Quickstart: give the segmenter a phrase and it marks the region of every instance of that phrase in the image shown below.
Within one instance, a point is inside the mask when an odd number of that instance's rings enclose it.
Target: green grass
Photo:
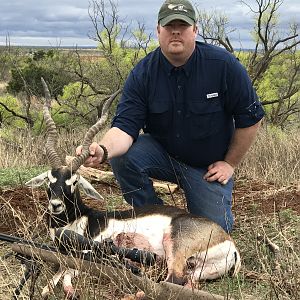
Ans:
[[[47,170],[49,168],[46,166],[42,166],[40,167],[27,167],[13,168],[9,168],[1,169],[0,172],[0,187],[13,187],[22,185],[33,177]]]

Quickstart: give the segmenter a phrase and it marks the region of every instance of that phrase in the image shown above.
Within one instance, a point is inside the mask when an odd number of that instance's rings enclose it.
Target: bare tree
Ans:
[[[285,33],[280,33],[278,23],[279,18],[278,13],[279,8],[283,4],[284,0],[255,0],[256,6],[255,8],[244,1],[240,1],[245,5],[248,6],[250,10],[254,15],[256,22],[254,26],[254,31],[253,33],[255,41],[255,45],[254,50],[249,58],[248,65],[248,70],[252,79],[253,84],[262,77],[275,57],[277,57],[291,49],[295,49],[300,43],[297,24],[291,24],[289,32]]]
[[[277,92],[277,97],[274,99],[269,99],[263,100],[263,105],[269,105],[270,109],[267,117],[270,122],[283,128],[290,123],[299,120],[300,106],[300,97],[299,93],[300,85],[300,55],[297,56],[297,49],[295,48],[288,51],[283,55],[281,57],[277,58],[273,65],[274,67],[269,69],[266,73],[271,73],[271,77],[273,78],[273,85]]]
[[[202,38],[205,43],[220,45],[224,47],[228,51],[232,53],[235,51],[229,39],[228,35],[236,30],[229,28],[229,20],[227,16],[223,14],[220,14],[216,12],[211,12],[201,11],[197,9],[198,14],[198,18],[199,28],[198,35]]]
[[[81,119],[83,124],[89,125],[94,123],[96,119],[101,117],[102,107],[106,99],[112,95],[118,96],[127,77],[130,71],[142,57],[147,54],[151,41],[151,35],[146,33],[145,25],[138,23],[138,29],[131,29],[131,24],[127,25],[125,21],[120,18],[117,6],[113,0],[93,0],[90,4],[88,12],[94,28],[93,34],[90,34],[90,38],[99,43],[96,51],[86,56],[83,51],[76,49],[73,53],[73,63],[68,71],[74,75],[74,80],[76,83],[76,94],[72,93],[68,97],[57,99],[61,105],[60,114],[64,113],[71,116],[75,120]],[[113,111],[114,105],[111,109]]]
[[[119,47],[119,55],[122,55],[122,48],[118,46],[126,45],[126,37],[128,30],[128,25],[124,25],[123,21],[119,17],[117,6],[113,0],[92,0],[89,10],[89,15],[93,25],[94,29],[94,34],[89,37],[99,43],[99,49],[103,55],[109,63],[110,67],[117,73],[121,85],[124,81],[127,74],[123,74],[121,63],[120,59],[116,59],[116,47]]]
[[[268,117],[270,122],[283,128],[292,118],[298,114],[300,107],[299,95],[300,87],[300,77],[299,73],[300,63],[297,47],[300,43],[297,24],[293,23],[287,32],[282,32],[279,30],[280,26],[279,21],[279,7],[283,4],[284,0],[255,0],[256,8],[254,8],[244,1],[241,2],[248,6],[251,11],[254,15],[256,21],[253,34],[255,41],[255,45],[254,50],[249,57],[247,64],[248,70],[252,80],[253,85],[259,90],[265,76],[272,71],[272,66],[275,67],[276,75],[273,70],[274,87],[277,91],[276,97],[272,99],[268,98],[261,98],[262,104],[270,107]]]
[[[151,40],[151,34],[147,34],[144,24],[138,23],[136,28],[132,28],[132,22],[126,23],[126,20],[121,18],[115,1],[111,0],[92,0],[89,11],[89,15],[94,28],[94,34],[89,37],[99,43],[99,49],[107,61],[108,61],[113,72],[117,74],[120,82],[120,86],[122,86],[130,70],[141,58],[147,54],[149,44]]]
[[[122,27],[122,23],[119,16],[117,6],[114,1],[110,0],[107,1],[103,0],[92,0],[89,10],[89,15],[95,30],[94,36],[89,36],[94,40],[100,43],[100,49],[106,53],[104,54],[112,54],[114,45],[117,41],[117,38],[119,38],[123,30],[123,35],[120,40],[120,43],[122,43],[124,36],[127,30],[127,26]]]
[[[240,1],[243,5],[247,6],[252,14],[255,21],[252,34],[254,45],[253,50],[245,52],[242,49],[240,55],[232,46],[229,36],[234,30],[229,28],[229,20],[223,14],[199,12],[199,36],[206,42],[222,46],[230,52],[238,54],[247,69],[253,84],[257,90],[261,99],[262,104],[270,107],[269,112],[267,117],[269,121],[276,125],[283,127],[292,119],[297,116],[299,112],[300,102],[299,69],[300,61],[298,49],[300,42],[298,31],[298,24],[294,23],[290,24],[289,30],[283,31],[279,22],[279,10],[284,1],[282,0],[253,0],[251,1]],[[264,78],[268,77],[271,73],[275,79],[269,84],[276,90],[276,94],[270,100],[270,95],[265,91]],[[287,67],[283,71],[283,65]]]
[[[132,31],[132,35],[133,41],[132,45],[135,49],[134,54],[131,60],[132,66],[135,66],[138,61],[140,60],[141,56],[145,56],[148,54],[149,50],[149,44],[150,46],[152,40],[152,36],[151,34],[147,34],[146,31],[145,25],[139,22],[138,23],[138,29],[134,31]]]

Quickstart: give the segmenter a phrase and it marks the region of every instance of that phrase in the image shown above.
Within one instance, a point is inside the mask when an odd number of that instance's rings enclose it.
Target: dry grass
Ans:
[[[17,129],[8,131],[3,129],[0,136],[0,168],[28,167],[46,165],[48,162],[46,157],[45,148],[46,139],[44,135],[34,136],[29,130]],[[59,149],[61,158],[64,159],[66,155],[74,155],[76,147],[81,144],[85,132],[76,133],[74,132],[64,132],[61,136],[58,143],[58,149]]]
[[[300,271],[300,262],[299,258],[300,248],[300,217],[288,210],[270,215],[265,215],[254,206],[246,215],[238,215],[236,220],[237,224],[233,234],[242,257],[242,268],[237,278],[225,277],[213,282],[204,282],[198,287],[215,294],[223,295],[226,299],[232,297],[236,299],[299,299]],[[32,240],[50,243],[43,220],[45,207],[34,193],[32,197],[34,210],[39,218],[27,218],[24,213],[11,205],[9,200],[1,198],[0,204],[1,208],[1,216],[0,223],[8,219],[14,222],[11,226],[19,228],[14,234]],[[74,280],[74,285],[77,291],[81,295],[81,299],[120,299],[124,294],[138,290],[132,284],[130,288],[124,284],[124,278],[110,280],[104,275],[96,278],[86,274],[82,274]],[[0,258],[0,299],[9,300],[22,275],[23,269],[14,257]],[[51,264],[43,264],[42,272],[37,282],[33,299],[41,299],[42,289],[52,277],[55,271]],[[275,254],[270,248],[268,244],[258,239],[258,235],[266,237],[280,248]],[[64,299],[61,284],[54,289],[54,295],[49,299]],[[29,299],[30,281],[25,287],[19,299]],[[9,246],[1,243],[0,257],[9,252]],[[159,272],[154,279],[155,281],[160,274]]]
[[[47,165],[48,161],[46,157],[45,149],[46,139],[44,131],[41,135],[34,135],[30,130],[22,129],[0,128],[0,168],[30,167],[37,166]],[[61,130],[58,127],[59,137],[57,146],[58,152],[63,162],[67,155],[75,155],[75,150],[83,141],[86,129],[76,131],[74,130],[69,131]],[[102,133],[98,133],[98,138],[100,138]]]
[[[222,295],[226,298],[233,296],[237,299],[300,299],[299,289],[300,283],[300,217],[288,210],[271,215],[266,215],[254,205],[249,207],[246,214],[238,215],[236,219],[237,224],[234,236],[243,258],[242,270],[237,278],[224,278],[214,282],[208,282],[201,284],[201,288],[210,292]],[[288,134],[262,130],[255,144],[237,172],[237,177],[244,180],[253,179],[270,182],[275,182],[283,186],[299,180],[300,176],[299,166],[300,138],[299,132],[292,132]],[[20,132],[1,137],[0,150],[0,168],[29,167],[35,165],[46,165],[47,161],[44,153],[44,136],[34,137],[27,132]],[[45,208],[34,194],[32,197],[34,208],[38,218],[34,219],[27,219],[21,211],[11,205],[9,199],[0,198],[0,224],[4,222],[14,222],[18,229],[14,234],[39,241],[49,242],[49,238],[45,230],[43,219]],[[124,285],[122,280],[116,281],[82,274],[74,282],[75,287],[81,295],[81,299],[120,299],[125,293],[136,291],[133,285],[130,290]],[[2,256],[10,251],[8,246],[0,242],[0,299],[11,299],[13,290],[17,285],[23,271],[19,263],[13,256],[3,260]],[[62,150],[62,156],[72,154],[82,138],[83,134],[65,133],[63,138],[59,141],[59,146]],[[53,273],[53,266],[45,265],[37,282],[34,299],[40,299],[42,288],[50,279]],[[258,235],[266,237],[279,246],[280,251],[275,253],[271,251],[268,244],[258,240]],[[58,285],[50,299],[63,299],[62,287]],[[30,285],[26,285],[22,294],[18,299],[28,299]],[[252,294],[253,298],[247,296]]]
[[[275,130],[266,129],[262,128],[255,143],[250,150],[245,159],[239,167],[237,171],[237,177],[240,178],[253,179],[285,185],[299,181],[300,175],[300,161],[299,157],[300,149],[300,130],[295,130],[287,133]]]
[[[253,179],[285,185],[298,181],[300,177],[300,161],[299,157],[300,149],[300,131],[295,130],[291,132],[286,133],[276,130],[266,129],[262,128],[255,143],[250,150],[246,157],[237,170],[236,175],[237,179]],[[0,139],[0,168],[28,167],[35,166],[47,165],[47,161],[44,147],[45,143],[45,139],[44,135],[38,136],[33,136],[29,131],[23,130],[9,131],[8,135],[3,130]],[[84,131],[78,132],[61,132],[58,147],[61,152],[60,154],[63,160],[66,155],[74,155],[76,147],[81,144],[84,135]]]

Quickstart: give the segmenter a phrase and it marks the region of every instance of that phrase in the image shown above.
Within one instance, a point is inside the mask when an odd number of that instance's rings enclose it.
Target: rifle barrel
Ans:
[[[17,243],[27,245],[45,250],[56,252],[60,252],[63,254],[69,253],[74,251],[91,250],[96,256],[107,255],[115,254],[120,257],[124,257],[136,262],[143,263],[146,265],[151,265],[155,264],[156,260],[156,254],[151,252],[137,249],[130,249],[119,247],[113,244],[112,240],[105,240],[102,242],[98,242],[87,238],[72,231],[68,230],[64,230],[58,229],[55,235],[55,242],[58,248],[44,244],[38,243],[18,237],[0,233],[0,240],[13,244]]]
[[[18,237],[9,235],[2,233],[0,233],[0,240],[3,241],[14,244],[14,243],[18,243],[27,245],[31,245],[33,247],[41,248],[41,249],[53,251],[57,252],[58,251],[57,248],[50,246],[46,244],[40,243],[36,243],[32,241],[28,240]]]
[[[18,237],[13,236],[1,233],[0,234],[0,240],[3,241],[11,243],[22,242],[23,239]]]

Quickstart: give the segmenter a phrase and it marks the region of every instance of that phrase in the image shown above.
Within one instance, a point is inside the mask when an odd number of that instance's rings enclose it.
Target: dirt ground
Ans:
[[[236,185],[233,196],[233,208],[237,225],[237,233],[241,230],[239,227],[245,219],[250,220],[252,229],[252,217],[256,217],[259,221],[255,226],[259,225],[261,221],[260,216],[270,216],[270,220],[279,211],[288,209],[293,211],[300,217],[300,193],[299,186],[295,185],[280,187],[270,183],[264,183],[253,181],[238,181]],[[23,187],[10,189],[0,189],[0,233],[4,233],[27,238],[37,235],[43,239],[47,237],[45,225],[43,214],[46,210],[47,204],[46,192],[44,188],[34,189]],[[243,262],[244,266],[241,272],[241,278],[245,278],[249,284],[248,289],[244,287],[243,294],[243,299],[280,299],[271,297],[261,298],[257,296],[261,287],[257,288],[255,283],[263,280],[262,285],[266,284],[269,278],[263,270],[257,269],[256,265],[252,267],[252,262],[256,260],[257,254],[252,248],[248,240],[245,238],[238,241],[242,255],[247,253]],[[100,184],[92,184],[106,200],[98,201],[84,198],[85,203],[100,210],[110,209],[124,209],[129,207],[122,199],[121,191],[115,183]],[[22,276],[22,267],[19,262],[12,259],[5,259],[0,266],[0,299],[11,299],[11,293],[18,283],[18,279]],[[162,194],[162,190],[157,190],[168,204],[184,207],[184,197],[181,190],[177,190],[173,195],[167,194]],[[113,283],[104,285],[107,289],[103,290],[103,284],[100,290],[106,292],[108,297],[103,297],[103,299],[120,299],[119,295],[120,291]],[[286,277],[279,276],[278,283],[279,288],[287,294],[286,290],[295,292],[298,282],[295,278],[292,285],[289,283],[283,286],[282,282],[287,283],[281,278],[291,278],[289,273]],[[0,257],[4,258],[10,251],[10,246],[6,243],[0,241]],[[84,284],[79,291],[94,290],[95,280],[83,280]],[[215,290],[218,294],[222,294],[222,281],[215,283]],[[62,289],[56,289],[56,299],[62,299]],[[40,286],[34,295],[39,299]],[[213,287],[207,285],[202,287],[208,291]],[[299,298],[285,297],[284,299],[297,299]],[[24,228],[26,228],[27,233],[24,237]],[[44,270],[43,273],[46,277],[48,273]],[[244,295],[255,295],[249,298]],[[29,299],[27,297],[18,299]],[[102,299],[97,296],[95,299]],[[91,299],[88,295],[86,299]]]
[[[278,187],[270,183],[262,183],[254,181],[241,181],[236,183],[233,196],[233,209],[236,219],[246,214],[251,214],[254,210],[259,211],[266,215],[275,213],[281,210],[288,209],[293,210],[296,214],[300,215],[300,189],[295,185],[284,187]],[[19,210],[24,215],[27,221],[36,219],[38,213],[33,201],[38,201],[40,205],[46,207],[47,203],[46,193],[44,189],[38,189],[33,191],[25,187],[19,187],[12,189],[0,189],[0,233],[16,234],[16,230],[17,222],[14,216]],[[105,198],[115,195],[121,198],[121,194],[120,190],[117,186],[109,184],[96,184],[95,187]],[[172,195],[166,195],[164,196],[170,204],[174,203],[180,207],[184,207],[184,198],[181,191],[177,191]],[[85,200],[87,204],[101,210],[105,210],[107,204],[105,201]],[[129,207],[124,203],[120,203],[116,209],[123,209]],[[10,216],[7,209],[8,205],[14,208]],[[5,207],[5,216],[2,214]]]

